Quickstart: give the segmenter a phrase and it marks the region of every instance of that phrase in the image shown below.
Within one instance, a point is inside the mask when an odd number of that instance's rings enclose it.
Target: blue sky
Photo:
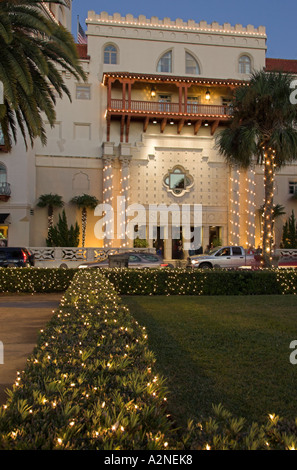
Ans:
[[[167,16],[172,19],[181,18],[186,21],[192,19],[197,22],[204,20],[210,23],[215,20],[220,24],[226,22],[232,25],[239,23],[244,26],[251,24],[257,27],[261,25],[265,26],[268,38],[267,45],[267,57],[290,59],[297,59],[297,0],[214,0],[210,2],[195,0],[183,0],[178,2],[170,0],[151,0],[147,2],[136,0],[73,0],[73,24],[72,33],[76,38],[77,15],[83,28],[86,29],[85,22],[88,10],[94,10],[97,14],[104,10],[110,14],[120,13],[124,16],[129,13],[135,16],[143,14],[148,17],[157,16],[162,19]]]

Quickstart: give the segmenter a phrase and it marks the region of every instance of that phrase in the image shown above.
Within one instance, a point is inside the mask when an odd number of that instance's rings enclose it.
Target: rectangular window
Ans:
[[[198,113],[199,111],[200,97],[201,96],[188,96],[187,99],[187,112],[191,114],[192,113]]]
[[[297,194],[297,180],[296,182],[294,181],[290,181],[289,184],[289,194]]]
[[[86,100],[90,100],[91,96],[90,95],[90,85],[76,85],[76,99]]]
[[[224,114],[229,115],[233,114],[232,113],[232,104],[233,102],[231,98],[222,97],[221,99],[222,101],[222,106],[224,106]]]
[[[0,146],[3,146],[4,144],[4,138],[1,126],[0,127]]]
[[[170,112],[170,104],[167,103],[171,103],[171,95],[159,95],[159,103],[160,103],[159,107],[159,111],[168,112]]]

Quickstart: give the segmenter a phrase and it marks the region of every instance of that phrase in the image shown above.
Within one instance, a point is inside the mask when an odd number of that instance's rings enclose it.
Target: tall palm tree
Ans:
[[[42,208],[47,207],[48,209],[48,232],[53,226],[53,218],[54,208],[60,208],[64,206],[64,203],[61,196],[57,194],[54,194],[50,193],[48,194],[44,194],[40,196],[38,202],[37,201],[37,206]]]
[[[265,194],[264,205],[263,238],[262,242],[264,262],[264,266],[271,266],[271,246],[274,199],[274,180],[276,171],[297,158],[297,131],[294,126],[297,119],[297,107],[290,102],[291,89],[290,85],[292,78],[289,74],[278,72],[265,73],[264,71],[253,72],[248,86],[240,87],[235,93],[233,103],[233,118],[231,124],[218,135],[217,142],[217,148],[229,164],[248,169],[253,163],[264,165],[264,190]]]
[[[87,209],[94,209],[97,205],[99,203],[98,199],[94,196],[88,195],[89,194],[84,194],[82,195],[76,196],[72,198],[70,202],[76,205],[77,205],[77,207],[82,209],[81,223],[82,225],[82,245],[84,248],[85,244],[85,240],[87,221]]]
[[[72,35],[66,28],[45,16],[41,0],[0,0],[0,80],[3,84],[4,90],[4,104],[0,106],[0,123],[3,133],[5,146],[9,151],[17,138],[17,129],[19,127],[27,147],[27,139],[32,145],[36,137],[40,138],[42,144],[46,144],[46,137],[43,114],[53,127],[56,115],[55,110],[56,92],[60,98],[64,93],[71,99],[70,93],[60,72],[61,69],[69,72],[78,80],[87,78],[80,64],[76,46]],[[64,4],[63,0],[51,0],[50,3]]]
[[[277,204],[273,206],[272,219],[271,227],[272,237],[270,241],[271,243],[271,249],[275,240],[275,236],[274,229],[276,219],[282,215],[286,214],[285,209],[285,207],[279,204]],[[264,205],[262,205],[259,210],[260,216],[260,224],[262,225],[264,218]]]

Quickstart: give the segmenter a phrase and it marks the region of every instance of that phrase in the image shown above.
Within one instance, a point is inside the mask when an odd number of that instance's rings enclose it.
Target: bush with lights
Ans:
[[[295,294],[295,289],[297,289],[297,270],[292,269],[282,270],[275,269],[251,270],[231,270],[217,269],[213,270],[193,269],[195,270],[178,268],[174,269],[142,269],[142,270],[122,268],[109,268],[104,270],[105,275],[114,285],[117,291],[121,295],[260,295]]]
[[[171,425],[166,412],[166,390],[162,378],[154,373],[154,355],[148,350],[146,330],[135,321],[127,308],[122,303],[111,283],[100,273],[86,271],[77,273],[47,327],[40,333],[37,346],[27,362],[25,370],[18,376],[5,406],[0,413],[0,449],[166,449]]]
[[[0,292],[3,293],[9,292],[20,293],[24,292],[31,293],[39,293],[62,292],[66,291],[77,270],[73,269],[47,268],[14,268],[0,268]]]
[[[152,269],[106,268],[102,272],[107,279],[112,283],[120,295],[260,295],[295,294],[297,287],[297,270],[289,269],[233,270],[216,269],[212,270],[174,268]],[[78,269],[42,268],[0,268],[0,292],[28,292],[32,293],[65,292]],[[100,269],[94,269],[93,272],[101,272]]]
[[[83,270],[76,274],[51,320],[40,333],[37,345],[28,360],[25,370],[18,375],[5,405],[0,411],[0,450],[63,450],[184,450],[250,450],[277,449],[288,450],[297,448],[297,421],[287,422],[274,415],[268,416],[265,423],[248,425],[244,419],[233,416],[220,405],[214,406],[212,417],[190,421],[186,429],[176,429],[172,418],[167,414],[166,399],[166,380],[155,373],[155,358],[147,346],[147,334],[145,328],[138,324],[120,298],[113,285],[100,270]],[[295,289],[296,273],[290,272],[292,284],[286,282],[287,292]],[[288,272],[281,272],[278,281],[279,285],[288,278]],[[168,287],[170,292],[176,274],[172,271]],[[126,270],[137,277],[144,275],[138,271]],[[153,277],[152,285],[161,278]],[[156,272],[150,272],[150,276],[157,276]],[[202,287],[200,282],[196,292]],[[181,292],[186,289],[183,283]],[[159,275],[166,276],[164,271]],[[114,270],[117,275],[121,272]]]

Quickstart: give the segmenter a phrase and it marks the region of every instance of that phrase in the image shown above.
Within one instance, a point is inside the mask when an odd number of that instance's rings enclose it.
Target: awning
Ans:
[[[1,214],[0,212],[0,224],[4,224],[6,219],[10,214],[11,213],[3,213]]]

